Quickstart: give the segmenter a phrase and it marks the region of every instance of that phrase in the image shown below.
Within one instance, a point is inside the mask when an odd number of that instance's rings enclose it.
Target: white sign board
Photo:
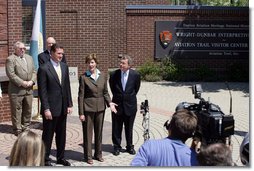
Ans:
[[[69,72],[70,82],[74,82],[78,81],[78,68],[76,67],[69,67]]]

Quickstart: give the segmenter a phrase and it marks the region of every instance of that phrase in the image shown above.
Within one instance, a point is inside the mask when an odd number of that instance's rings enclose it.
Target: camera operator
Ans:
[[[192,137],[196,129],[197,123],[197,119],[196,115],[192,112],[185,109],[175,112],[170,122],[168,120],[164,125],[168,131],[168,137],[158,140],[149,140],[144,143],[139,149],[137,154],[131,162],[131,166],[197,166],[198,164],[196,157],[196,153],[195,150],[186,145],[185,142],[188,138]]]
[[[240,157],[242,164],[247,166],[251,165],[249,163],[249,133],[247,133],[244,138],[241,144],[240,149]]]
[[[197,155],[197,159],[199,162],[200,166],[233,166],[232,152],[230,148],[230,147],[225,144],[221,143],[214,143],[202,148],[201,149],[199,153]]]

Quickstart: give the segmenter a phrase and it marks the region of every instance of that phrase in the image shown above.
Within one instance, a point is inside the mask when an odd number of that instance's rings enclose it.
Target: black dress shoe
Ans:
[[[46,161],[44,165],[47,166],[53,166],[51,162],[50,161]]]
[[[100,162],[104,162],[104,158],[100,157],[95,157],[94,159]]]
[[[113,155],[118,156],[120,154],[120,150],[118,149],[114,149]]]
[[[14,135],[18,137],[20,133],[21,135],[22,131],[20,130],[16,130],[15,132],[14,130]]]
[[[134,155],[136,154],[136,152],[134,148],[131,148],[126,150],[129,154]]]
[[[57,164],[60,164],[66,166],[71,166],[71,165],[68,161],[64,159],[59,159],[61,160],[57,160]]]

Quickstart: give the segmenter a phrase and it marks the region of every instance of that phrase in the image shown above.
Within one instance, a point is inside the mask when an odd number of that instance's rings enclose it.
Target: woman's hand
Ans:
[[[110,104],[110,110],[116,114],[117,112],[116,108],[115,107],[115,106],[119,106],[118,105],[112,102]]]
[[[85,115],[79,115],[79,118],[81,122],[84,122],[85,120]]]

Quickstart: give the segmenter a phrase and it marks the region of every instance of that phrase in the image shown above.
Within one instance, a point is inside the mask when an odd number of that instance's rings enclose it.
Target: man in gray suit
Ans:
[[[29,129],[31,118],[32,107],[33,93],[33,86],[36,80],[36,71],[34,65],[33,58],[25,53],[26,49],[24,43],[19,41],[14,44],[14,54],[10,55],[6,60],[6,73],[9,79],[8,92],[10,100],[11,114],[12,122],[14,133],[17,137],[22,131]]]

